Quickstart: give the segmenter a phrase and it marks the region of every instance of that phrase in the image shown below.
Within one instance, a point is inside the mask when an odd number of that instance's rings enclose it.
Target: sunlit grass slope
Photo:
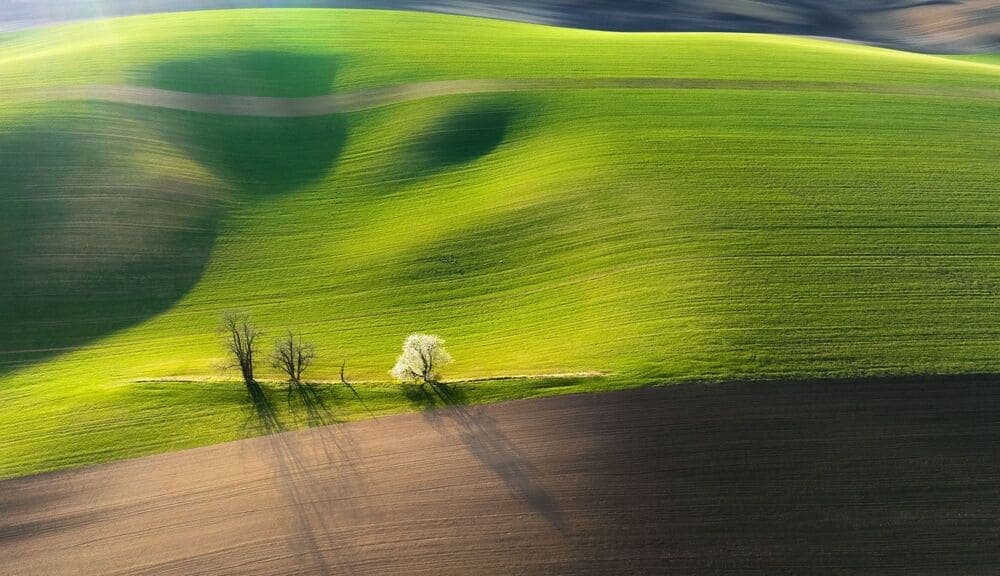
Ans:
[[[958,60],[986,64],[990,64],[996,66],[1000,66],[1000,53],[986,53],[984,54],[954,55],[948,57]]]
[[[460,77],[485,78],[512,77],[550,78],[615,76],[758,79],[996,86],[997,71],[987,64],[806,38],[750,34],[681,33],[671,34],[626,34],[542,27],[501,21],[431,14],[354,10],[271,10],[209,11],[142,16],[66,25],[0,37],[3,89],[86,83],[136,83],[211,92],[285,96],[301,96],[341,89]],[[248,77],[247,72],[266,72],[268,78]]]
[[[624,35],[566,30],[445,16],[357,11],[234,11],[151,16],[75,25],[9,36],[0,45],[0,117],[0,264],[4,285],[0,339],[0,477],[234,439],[243,433],[245,393],[234,383],[136,382],[145,379],[218,377],[217,318],[227,308],[249,309],[271,335],[293,326],[315,341],[321,356],[311,376],[334,379],[343,360],[355,379],[385,380],[402,339],[413,330],[437,332],[449,341],[455,378],[596,371],[615,374],[604,379],[504,381],[466,386],[470,402],[694,379],[1000,371],[1000,106],[1000,67],[813,40],[741,35]],[[428,79],[614,76],[684,77],[784,81],[764,89],[563,89],[428,98],[349,114],[297,119],[226,117],[156,108],[81,102],[34,102],[17,91],[48,86],[122,83],[218,94],[299,96]],[[347,419],[420,405],[394,385],[359,385],[364,405],[346,389],[328,390],[333,412]],[[875,93],[867,85],[941,87],[941,96]],[[850,92],[798,82],[842,82]]]

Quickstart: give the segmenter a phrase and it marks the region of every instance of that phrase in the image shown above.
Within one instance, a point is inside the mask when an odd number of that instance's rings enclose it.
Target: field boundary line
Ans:
[[[457,384],[515,380],[538,379],[554,380],[559,379],[590,378],[600,378],[614,376],[613,372],[591,371],[536,374],[521,374],[503,375],[488,377],[480,377],[449,379],[443,379],[440,383],[449,384]],[[136,383],[243,383],[238,377],[188,376],[177,376],[173,377],[149,377],[132,379],[131,382]],[[316,379],[305,379],[303,383],[320,385],[335,384],[343,384],[342,380]],[[357,380],[351,379],[350,384],[395,384],[389,380]],[[257,383],[268,384],[286,384],[287,380],[263,378],[257,379]]]
[[[308,117],[360,111],[440,96],[528,91],[597,89],[692,90],[726,90],[863,93],[1000,100],[1000,89],[809,81],[714,79],[653,77],[625,77],[619,78],[463,79],[419,82],[300,98],[232,95],[185,92],[150,87],[126,85],[88,85],[30,89],[0,90],[0,102],[21,103],[64,101],[88,101],[145,106],[221,115],[273,117]]]

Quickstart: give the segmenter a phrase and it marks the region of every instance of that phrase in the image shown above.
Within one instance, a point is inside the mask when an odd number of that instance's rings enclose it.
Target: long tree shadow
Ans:
[[[427,411],[439,407],[439,402],[424,384],[419,384],[405,383],[401,385],[401,392],[414,408],[421,411]]]
[[[353,508],[365,493],[363,480],[351,463],[354,455],[353,443],[346,435],[342,437],[340,428],[326,427],[317,430],[310,443],[299,435],[274,434],[267,437],[270,459],[293,526],[286,545],[290,552],[309,560],[313,567],[310,573],[321,574],[349,574],[355,570],[353,554],[335,536],[348,525],[338,525],[337,518],[344,517],[353,522],[362,512]],[[347,463],[349,470],[344,472],[321,472],[329,467]],[[334,501],[339,508],[334,511],[329,508]]]
[[[443,383],[423,384],[409,384],[404,386],[403,393],[414,406],[424,411],[424,416],[440,434],[459,439],[473,456],[501,479],[511,492],[523,499],[531,508],[558,529],[563,529],[564,523],[559,504],[538,480],[540,473],[527,457],[501,429],[498,423],[483,406],[469,406],[467,396],[460,387]]]
[[[288,383],[287,396],[287,401],[289,408],[293,414],[297,414],[300,407],[305,413],[307,426],[312,428],[334,424],[340,422],[335,416],[329,405],[328,400],[324,396],[324,391],[315,384],[299,382]]]
[[[241,429],[243,437],[251,437],[274,434],[287,430],[280,420],[274,405],[263,388],[257,382],[245,385],[250,397],[250,402],[247,410],[248,415]]]
[[[308,560],[314,574],[347,574],[354,571],[353,555],[334,536],[348,525],[337,525],[337,517],[345,517],[351,523],[364,513],[354,507],[366,491],[362,473],[354,464],[357,449],[347,430],[341,427],[324,426],[334,420],[328,401],[313,384],[292,385],[285,394],[292,412],[302,408],[310,425],[322,426],[307,434],[282,434],[288,429],[280,420],[272,394],[258,383],[246,386],[250,397],[247,420],[243,427],[244,436],[266,436],[260,440],[268,450],[261,454],[273,468],[292,527],[286,546],[289,551]],[[331,502],[337,503],[336,514],[331,514]],[[346,469],[342,472],[336,469],[342,466]]]
[[[356,400],[357,400],[373,419],[377,419],[377,417],[353,385],[347,381],[342,382],[346,388],[351,391]]]

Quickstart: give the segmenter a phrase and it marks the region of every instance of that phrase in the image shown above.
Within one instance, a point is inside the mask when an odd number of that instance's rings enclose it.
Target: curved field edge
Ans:
[[[295,388],[279,382],[260,382],[264,400],[252,403],[242,382],[221,380],[202,382],[182,379],[132,383],[102,397],[92,397],[79,409],[74,426],[40,436],[29,430],[7,432],[5,442],[19,447],[19,456],[0,465],[0,478],[15,477],[210,445],[279,432],[379,418],[402,413],[560,395],[614,391],[645,386],[652,382],[608,376],[571,375],[558,377],[516,377],[441,383],[435,386],[417,384],[309,382]],[[176,408],[180,406],[189,406],[181,415]]]

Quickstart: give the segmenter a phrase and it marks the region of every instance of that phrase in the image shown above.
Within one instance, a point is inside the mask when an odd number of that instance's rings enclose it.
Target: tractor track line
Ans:
[[[221,115],[271,117],[307,117],[359,111],[434,97],[457,95],[527,91],[592,89],[719,90],[871,93],[875,94],[970,98],[992,100],[1000,100],[1000,89],[806,81],[714,79],[652,77],[648,78],[478,79],[465,79],[419,82],[310,97],[275,97],[193,93],[130,85],[91,85],[0,91],[0,102],[88,101],[145,106]]]

